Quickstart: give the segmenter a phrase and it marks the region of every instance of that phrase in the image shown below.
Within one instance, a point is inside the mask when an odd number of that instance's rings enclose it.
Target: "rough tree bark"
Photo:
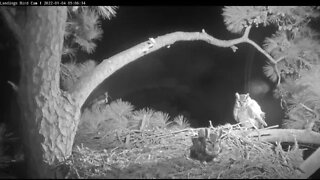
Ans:
[[[22,115],[23,128],[28,174],[31,177],[49,178],[54,176],[54,171],[51,166],[57,161],[61,161],[70,155],[78,121],[80,113],[80,107],[66,93],[65,95],[60,92],[59,83],[60,63],[63,44],[67,11],[66,7],[29,7],[26,11],[26,21],[20,32],[20,58],[21,74],[18,92]]]

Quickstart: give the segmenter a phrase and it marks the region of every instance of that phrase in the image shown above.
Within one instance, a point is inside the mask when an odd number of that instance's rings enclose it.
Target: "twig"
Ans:
[[[277,67],[277,63],[281,61],[281,60],[285,58],[285,56],[281,57],[276,60],[269,54],[253,41],[249,39],[247,39],[246,42],[252,45],[260,52],[264,55],[273,63],[275,67],[275,71],[276,71],[278,77],[277,86],[279,86],[281,81],[281,76],[279,71]]]
[[[267,129],[278,128],[280,126],[278,125],[272,125],[274,126],[269,126],[265,128],[262,129]]]
[[[119,148],[120,147],[116,147],[114,148],[109,152],[112,152]]]
[[[270,54],[269,54],[265,51],[258,45],[253,41],[249,39],[247,39],[246,42],[250,44],[255,47],[255,48],[269,59],[273,64],[277,64],[277,61],[272,57],[271,56]]]
[[[315,113],[313,110],[302,103],[299,103],[300,105],[309,111],[313,113]]]
[[[247,27],[246,27],[243,37],[243,38],[248,39],[249,38],[249,34],[252,26],[251,25]]]
[[[179,130],[172,132],[170,132],[170,134],[174,134],[182,132],[191,130],[192,131],[195,129],[189,128],[185,129]]]
[[[144,129],[146,122],[146,115],[144,115],[142,120],[141,123],[139,130],[140,128],[140,131]]]
[[[72,167],[74,170],[76,174],[78,179],[81,179],[80,174],[79,176],[78,170],[74,167]]]
[[[320,162],[319,164],[320,156],[320,148],[319,148],[311,155],[301,164],[299,168],[303,171],[301,178],[306,179],[308,178],[320,168]]]
[[[315,111],[305,105],[301,103],[299,104],[306,109],[314,114],[315,114],[316,118],[315,117],[316,120],[314,121],[319,121],[319,114]]]
[[[209,120],[210,128],[214,128],[212,124],[211,120]]]
[[[19,91],[18,90],[18,86],[12,82],[11,81],[7,81],[8,83],[9,84],[10,84],[15,92]]]
[[[317,121],[319,121],[319,118],[320,114],[319,116],[318,112],[315,111],[308,107],[302,103],[299,103],[301,106],[315,115],[315,119],[314,117],[310,122],[306,122],[308,123],[305,125],[305,129],[310,130],[308,131],[312,131],[313,125],[314,127],[314,122]]]
[[[275,61],[276,64],[283,60],[283,58],[284,60],[286,56],[283,56],[279,58]]]

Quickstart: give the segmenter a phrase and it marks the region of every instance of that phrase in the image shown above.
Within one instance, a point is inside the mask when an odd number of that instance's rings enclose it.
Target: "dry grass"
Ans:
[[[189,158],[190,148],[192,145],[191,137],[197,135],[198,129],[191,128],[180,130],[159,129],[155,130],[143,130],[145,131],[123,129],[101,134],[87,134],[77,138],[83,139],[82,144],[75,145],[72,157],[64,163],[69,166],[69,172],[66,178],[128,178],[132,179],[139,178],[232,178],[248,178],[253,179],[268,178],[297,178],[299,173],[297,168],[302,161],[302,150],[296,146],[288,151],[284,151],[280,144],[273,144],[261,141],[257,138],[250,138],[245,136],[246,130],[237,125],[228,125],[209,128],[212,133],[222,130],[222,135],[220,139],[222,151],[212,162],[204,163]]]

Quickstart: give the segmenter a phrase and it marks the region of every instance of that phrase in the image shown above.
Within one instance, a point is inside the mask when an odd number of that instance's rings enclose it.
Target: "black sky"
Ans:
[[[266,58],[247,44],[238,45],[239,50],[235,53],[229,48],[216,47],[203,42],[195,41],[193,42],[178,42],[169,48],[164,48],[143,57],[131,63],[119,70],[98,87],[92,94],[89,100],[108,90],[113,100],[120,98],[130,102],[138,109],[148,107],[166,112],[172,117],[182,113],[191,119],[191,123],[193,127],[207,126],[210,119],[215,124],[235,123],[232,116],[232,111],[236,92],[246,93],[245,83],[255,79],[262,84],[266,84],[272,88],[272,84],[262,73],[262,67],[266,62]],[[211,6],[121,6],[117,11],[117,16],[108,21],[103,21],[102,26],[104,33],[102,40],[98,41],[95,53],[91,55],[81,55],[78,60],[93,59],[99,62],[148,39],[177,31],[194,32],[204,29],[209,34],[216,38],[227,40],[241,36],[227,31],[223,21],[222,12],[223,7]],[[15,49],[6,50],[2,49],[1,53],[4,63],[1,71],[9,73],[2,73],[1,82],[6,92],[5,97],[13,97],[12,89],[5,81],[10,80],[14,82],[18,81],[18,72]],[[267,121],[270,125],[277,124],[281,116],[281,110],[278,102],[272,98],[272,91],[254,96],[267,114]],[[272,28],[253,28],[250,37],[261,46],[264,37],[269,36],[273,33]],[[10,32],[2,27],[1,42],[14,43],[10,37]],[[7,102],[2,102],[5,111],[9,109]],[[3,114],[2,119],[8,117]],[[0,25],[4,27],[2,20]]]
[[[180,42],[173,45],[168,49],[164,48],[146,56],[126,66],[107,79],[90,97],[94,97],[106,90],[113,99],[121,98],[130,102],[137,108],[149,107],[169,113],[172,117],[182,113],[191,119],[193,126],[207,126],[210,119],[216,124],[233,123],[232,112],[235,92],[245,93],[245,76],[251,75],[250,79],[256,79],[272,87],[272,83],[262,74],[262,67],[265,63],[266,59],[247,44],[240,44],[237,52],[233,53],[231,49],[216,47],[200,41],[193,42]],[[84,56],[85,59],[91,58],[100,61],[146,40],[151,37],[155,37],[177,31],[194,32],[204,30],[216,38],[227,40],[241,36],[230,33],[225,27],[222,15],[222,7],[216,6],[120,6],[117,12],[117,16],[110,21],[104,21],[102,25],[104,32],[103,39],[99,42],[95,54],[91,56]],[[280,119],[280,108],[270,93],[266,95],[260,95],[256,97],[269,119]],[[270,36],[272,28],[259,28],[252,30],[251,38],[260,45],[265,36]]]

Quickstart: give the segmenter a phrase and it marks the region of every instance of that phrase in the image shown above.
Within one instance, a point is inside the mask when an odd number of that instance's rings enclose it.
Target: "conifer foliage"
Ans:
[[[319,8],[310,6],[256,6],[228,7],[223,8],[223,16],[227,29],[233,33],[243,34],[240,38],[229,40],[218,40],[207,33],[203,28],[201,32],[175,32],[156,37],[150,37],[145,41],[101,62],[97,68],[94,59],[84,62],[77,57],[79,50],[89,54],[94,52],[97,40],[101,39],[103,33],[100,24],[100,18],[109,19],[114,16],[116,7],[110,6],[89,7],[85,5],[59,8],[51,7],[12,8],[2,7],[0,11],[16,38],[21,43],[20,52],[23,58],[20,62],[23,68],[19,89],[19,100],[24,117],[27,150],[29,169],[35,173],[34,177],[53,177],[54,173],[53,166],[57,161],[61,161],[71,156],[72,146],[78,123],[91,130],[111,128],[107,130],[118,128],[125,128],[142,130],[169,127],[187,128],[189,124],[183,116],[176,117],[169,123],[169,115],[161,112],[156,112],[150,109],[135,110],[130,104],[120,100],[110,103],[96,104],[85,117],[85,112],[80,116],[81,108],[89,94],[106,78],[127,64],[137,59],[161,48],[168,47],[178,41],[191,41],[200,40],[222,48],[230,48],[235,52],[239,43],[249,43],[265,56],[269,62],[264,68],[264,74],[277,84],[274,95],[282,100],[282,104],[287,116],[283,123],[284,127],[310,130],[302,132],[314,140],[309,142],[318,142],[318,133],[309,131],[319,131],[320,96],[319,43],[318,34],[312,27],[313,20],[319,17]],[[270,25],[278,28],[271,37],[265,39],[264,43],[261,47],[249,38],[251,28]],[[312,162],[313,157],[305,161],[300,168],[304,172],[312,167],[318,169],[318,163]],[[273,138],[277,138],[281,132],[289,132],[281,129],[275,129]],[[58,91],[59,77],[60,71],[60,87],[64,92]],[[47,16],[57,21],[46,21]],[[300,135],[302,131],[291,131]],[[314,155],[319,156],[320,148]],[[307,177],[314,172],[306,172]],[[100,114],[98,120],[96,113]],[[64,48],[61,53],[62,43]],[[23,31],[24,26],[27,31]]]
[[[286,113],[286,117],[283,122],[285,128],[305,129],[319,131],[320,95],[320,78],[319,65],[320,61],[319,57],[320,53],[319,35],[312,27],[312,21],[319,17],[319,8],[311,6],[252,6],[238,7],[232,6],[223,8],[223,17],[228,30],[234,33],[241,33],[247,26],[255,26],[255,27],[272,25],[277,27],[277,31],[272,36],[265,39],[263,46],[264,53],[270,56],[272,61],[267,63],[263,68],[264,73],[272,81],[277,83],[277,87],[274,92],[276,97],[281,98],[282,105]]]
[[[72,91],[75,84],[82,77],[86,75],[92,71],[96,66],[96,62],[93,60],[87,60],[84,62],[80,63],[76,55],[79,50],[89,54],[93,53],[96,47],[96,41],[101,40],[103,33],[100,23],[100,18],[105,19],[110,19],[116,15],[117,6],[75,6],[71,7],[71,5],[68,9],[68,16],[67,23],[65,31],[63,53],[61,67],[60,84],[60,88],[65,91]]]

